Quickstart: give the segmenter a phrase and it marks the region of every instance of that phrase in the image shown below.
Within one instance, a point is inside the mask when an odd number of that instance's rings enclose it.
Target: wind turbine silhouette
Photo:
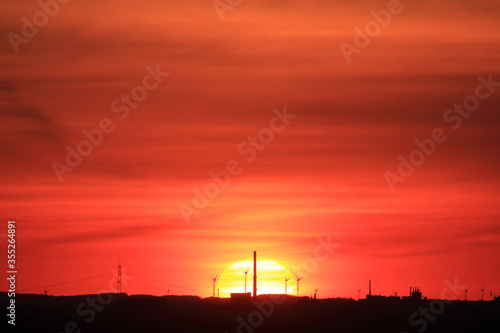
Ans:
[[[300,296],[299,291],[299,283],[301,279],[302,281],[303,277],[301,277],[299,278],[296,274],[297,286],[297,296]]]
[[[247,292],[247,275],[249,271],[250,267],[249,266],[247,270],[245,270],[242,268],[240,268],[244,271],[245,275],[245,295]]]
[[[481,290],[481,301],[485,300],[484,299],[484,285],[483,288]]]
[[[360,294],[360,290],[359,288],[357,292],[358,294],[358,302],[359,300]]]
[[[291,277],[287,279],[288,278],[284,277],[285,281],[285,296],[287,293],[287,281],[293,278],[291,278]]]
[[[215,293],[216,285],[218,276],[218,272],[215,277],[211,277],[213,281],[213,296],[215,299]]]
[[[464,291],[465,289],[465,301],[467,301],[467,295],[468,289],[465,288]]]

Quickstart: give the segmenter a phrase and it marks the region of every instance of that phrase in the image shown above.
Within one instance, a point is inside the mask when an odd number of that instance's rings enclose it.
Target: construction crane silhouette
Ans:
[[[217,282],[218,274],[218,272],[215,277],[211,277],[211,278],[213,281],[213,296],[215,299],[215,291]]]
[[[245,275],[245,293],[247,293],[247,275],[251,267],[248,267],[247,271],[246,269],[245,271],[242,267],[241,269],[244,271]]]

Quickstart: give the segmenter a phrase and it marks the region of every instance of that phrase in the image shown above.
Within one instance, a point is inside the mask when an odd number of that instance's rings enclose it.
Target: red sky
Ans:
[[[474,93],[480,75],[500,82],[498,1],[400,1],[403,8],[348,65],[339,44],[353,42],[355,30],[373,19],[369,12],[387,9],[387,1],[364,1],[348,4],[342,1],[244,1],[220,20],[210,1],[70,1],[16,53],[7,36],[11,32],[21,35],[22,20],[41,10],[36,1],[5,1],[0,4],[1,58],[0,94],[1,112],[1,214],[6,234],[8,218],[17,220],[18,290],[41,293],[45,285],[56,296],[105,290],[120,257],[125,273],[136,277],[123,289],[129,293],[212,295],[212,276],[235,262],[252,257],[252,250],[289,268],[300,266],[304,259],[314,256],[318,237],[330,236],[340,246],[301,282],[301,294],[310,295],[317,286],[320,297],[356,297],[358,288],[365,295],[370,278],[376,294],[407,294],[409,286],[420,286],[425,297],[439,297],[447,280],[469,286],[468,298],[479,299],[482,286],[499,294],[500,216],[499,144],[500,140],[500,87],[455,131],[443,119],[444,112]],[[222,171],[229,160],[238,160],[243,170],[187,225],[179,210],[179,203],[191,204],[194,190],[211,181],[208,173]],[[81,130],[97,128],[102,118],[110,118],[116,128],[60,183],[52,167],[53,160],[65,164],[66,146],[74,148],[84,138]],[[398,183],[393,193],[384,178],[385,171],[397,173],[399,154],[406,158],[416,147],[414,139],[428,139],[435,128],[442,128],[448,137],[404,183]],[[123,121],[111,108],[112,102],[142,83],[148,66],[170,73]],[[262,130],[283,107],[296,116],[250,163],[237,147]]]

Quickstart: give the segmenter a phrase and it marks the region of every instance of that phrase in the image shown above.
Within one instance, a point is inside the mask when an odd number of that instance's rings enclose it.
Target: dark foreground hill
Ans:
[[[43,295],[22,295],[16,295],[15,327],[8,324],[9,316],[2,315],[1,332],[58,333],[76,333],[87,332],[98,333],[127,332],[133,333],[148,332],[236,332],[241,333],[264,332],[333,332],[344,333],[365,332],[376,333],[427,332],[452,333],[469,332],[500,332],[500,301],[476,302],[457,301],[448,303],[428,300],[410,301],[385,299],[356,301],[344,299],[333,299],[315,300],[308,298],[259,296],[256,303],[250,303],[243,301],[236,303],[226,299],[203,299],[191,296],[133,296],[110,294],[56,297]],[[0,297],[4,314],[8,300],[6,293],[0,293]]]

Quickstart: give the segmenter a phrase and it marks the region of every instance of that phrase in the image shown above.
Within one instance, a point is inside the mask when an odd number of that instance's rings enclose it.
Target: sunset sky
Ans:
[[[499,1],[401,0],[398,14],[347,61],[340,44],[355,45],[356,26],[363,31],[375,12],[388,9],[388,1],[248,0],[225,12],[222,21],[211,1],[131,0],[70,1],[62,6],[36,34],[13,47],[11,32],[23,38],[23,16],[33,23],[33,15],[43,10],[37,1],[4,1],[0,5],[1,56],[0,83],[1,156],[0,175],[2,185],[0,239],[5,252],[8,219],[17,221],[18,291],[64,295],[106,291],[120,260],[128,280],[123,290],[130,294],[186,294],[212,296],[212,276],[242,260],[251,260],[254,249],[260,258],[274,260],[294,272],[313,259],[317,264],[300,283],[301,295],[311,295],[319,288],[318,297],[357,297],[358,288],[364,296],[371,278],[374,293],[407,295],[410,286],[420,286],[424,296],[439,298],[447,280],[469,286],[468,299],[480,299],[481,287],[500,295],[500,83],[479,89],[485,98],[455,130],[444,116],[449,109],[475,94],[481,78],[500,82],[500,5]],[[441,128],[447,137],[403,183],[397,183],[392,190],[385,177],[387,171],[397,175],[400,155],[407,159],[417,147],[414,141],[429,139],[436,128]],[[181,207],[192,207],[196,191],[213,181],[209,174],[225,170],[235,160],[240,172],[186,223]],[[53,164],[66,165],[67,146],[74,150],[85,137],[83,133],[103,125],[112,129],[72,171],[58,176]],[[339,245],[323,261],[314,257],[320,238]],[[133,92],[146,92],[145,99],[130,107],[120,98]],[[259,134],[269,142],[254,149],[249,142]],[[275,117],[285,112],[290,116],[283,121]],[[281,131],[268,131],[273,122]],[[8,289],[5,279],[0,290]]]

